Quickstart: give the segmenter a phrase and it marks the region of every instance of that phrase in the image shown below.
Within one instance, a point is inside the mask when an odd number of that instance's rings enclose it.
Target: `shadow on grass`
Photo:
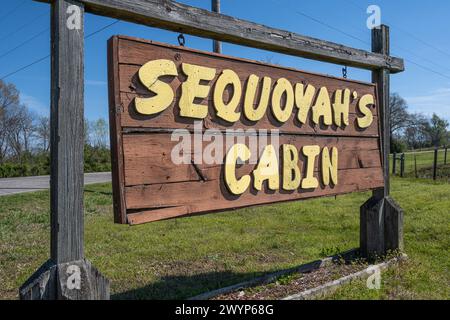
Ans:
[[[359,253],[359,249],[352,249],[321,260],[318,260],[291,268],[267,273],[236,273],[229,271],[212,272],[185,276],[172,276],[162,277],[159,281],[143,287],[111,295],[111,299],[116,300],[139,299],[154,299],[158,300],[171,299],[184,299],[203,300],[210,299],[216,296],[236,291],[241,289],[265,284],[273,282],[282,276],[298,273],[308,273],[330,264],[339,262],[346,264],[361,260]]]

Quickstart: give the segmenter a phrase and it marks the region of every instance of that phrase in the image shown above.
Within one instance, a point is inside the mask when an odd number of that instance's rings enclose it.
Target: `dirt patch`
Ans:
[[[368,263],[360,262],[347,263],[339,261],[307,273],[296,273],[279,277],[276,282],[244,289],[215,297],[213,300],[270,300],[281,299],[294,294],[323,285],[329,282],[362,270],[368,267]]]

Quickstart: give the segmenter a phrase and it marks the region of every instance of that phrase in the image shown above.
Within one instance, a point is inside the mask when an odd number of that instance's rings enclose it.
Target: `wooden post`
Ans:
[[[222,44],[220,41],[214,40],[213,41],[213,52],[220,53],[222,53]],[[220,0],[212,0],[212,11],[218,13],[220,13]]]
[[[396,154],[394,151],[393,156],[393,167],[392,174],[395,175],[396,173]]]
[[[360,250],[362,255],[369,258],[386,254],[389,250],[402,250],[403,246],[402,236],[403,230],[403,213],[401,209],[390,196],[389,156],[390,150],[390,107],[389,103],[390,93],[390,71],[386,68],[380,68],[372,72],[372,82],[377,83],[379,112],[381,125],[381,141],[383,153],[384,179],[384,188],[380,189],[374,191],[372,197],[360,208]],[[388,56],[390,52],[389,29],[387,26],[383,25],[372,30],[372,52]]]
[[[401,156],[400,161],[401,159],[400,168],[400,175],[403,179],[404,175],[405,167],[405,156],[404,152]]]
[[[51,6],[51,184],[50,188],[51,212],[51,246],[50,259],[20,288],[20,298],[28,299],[109,299],[109,283],[84,257],[84,223],[83,200],[84,176],[83,172],[84,152],[84,7],[81,3],[71,0],[55,0]]]
[[[447,163],[447,146],[444,146],[444,159],[443,164],[446,165]]]
[[[434,155],[433,168],[433,180],[437,180],[437,168],[438,152],[438,148],[436,147],[434,151]]]
[[[418,178],[417,161],[417,157],[415,153],[414,155],[414,166],[415,174],[415,178]]]

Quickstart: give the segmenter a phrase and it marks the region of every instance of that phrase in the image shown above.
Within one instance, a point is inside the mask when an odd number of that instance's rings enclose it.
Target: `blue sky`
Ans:
[[[410,111],[430,115],[434,112],[450,121],[450,42],[447,37],[450,30],[450,0],[415,1],[405,0],[301,0],[222,0],[222,13],[274,27],[363,49],[370,50],[370,31],[366,26],[367,14],[365,10],[371,3],[381,6],[382,22],[391,26],[391,53],[406,59],[406,72],[391,76],[391,90],[406,98]],[[29,0],[2,1],[0,16],[0,78],[49,54],[49,6]],[[107,93],[107,83],[106,42],[111,36],[119,34],[139,37],[177,45],[177,33],[121,22],[96,34],[86,41],[86,75],[85,116],[91,120],[107,117],[108,104]],[[49,58],[3,80],[14,83],[19,89],[23,100],[36,114],[45,115],[49,113],[50,75]],[[265,61],[305,70],[338,76],[342,75],[342,66],[317,62],[290,56],[228,44],[223,44],[224,54]],[[88,14],[85,21],[86,35],[110,24],[115,20]],[[211,51],[211,40],[186,35],[186,46]],[[348,78],[370,81],[370,72],[349,68]],[[178,2],[210,9],[210,0],[183,0]],[[20,45],[32,37],[25,45]]]

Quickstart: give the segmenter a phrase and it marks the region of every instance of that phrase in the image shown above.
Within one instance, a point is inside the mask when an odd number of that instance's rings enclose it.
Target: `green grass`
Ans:
[[[112,224],[111,188],[109,184],[85,187],[85,233],[86,257],[111,280],[113,299],[144,298],[186,298],[209,290],[243,281],[264,273],[292,267],[358,246],[359,232],[359,207],[370,195],[365,193],[282,204],[164,221],[132,227]],[[450,229],[450,184],[425,180],[393,179],[393,196],[405,210],[405,247],[410,260],[400,268],[383,273],[382,289],[378,292],[366,289],[364,282],[356,282],[344,287],[330,298],[425,298],[449,299],[450,277],[449,267]],[[0,299],[17,299],[17,288],[49,257],[49,196],[48,191],[0,197]]]

